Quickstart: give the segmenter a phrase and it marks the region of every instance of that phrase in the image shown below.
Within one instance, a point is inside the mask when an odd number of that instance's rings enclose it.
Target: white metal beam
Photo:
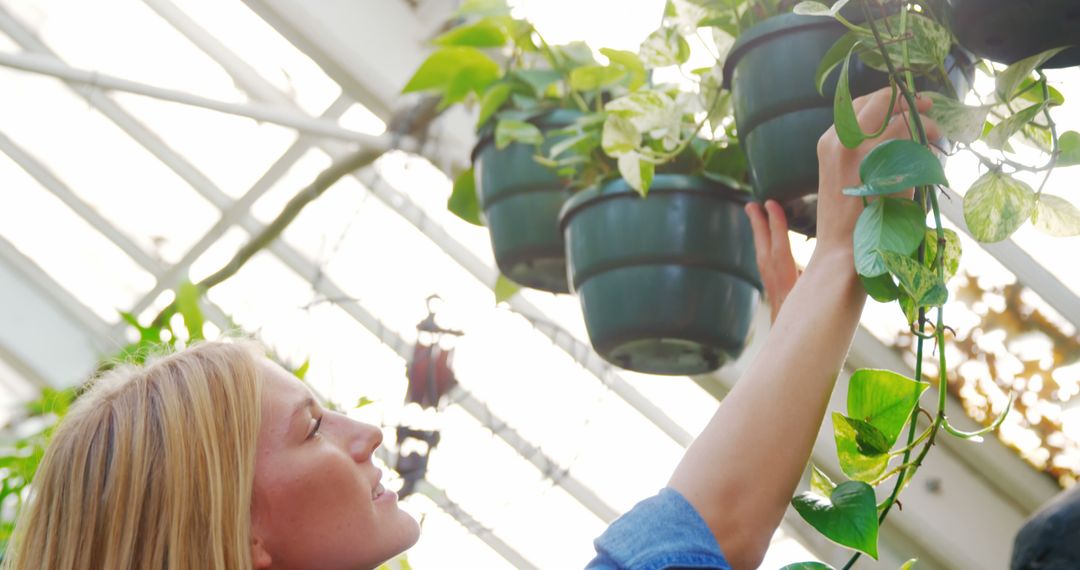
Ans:
[[[272,106],[257,102],[235,103],[208,98],[181,91],[149,85],[96,72],[70,67],[54,57],[32,53],[7,53],[0,51],[0,65],[29,72],[56,77],[68,82],[106,91],[121,91],[244,117],[292,128],[302,133],[352,142],[373,150],[389,150],[393,144],[389,137],[364,133],[344,128],[333,122],[311,117],[280,106]]]
[[[0,347],[13,358],[7,359],[26,378],[39,386],[66,387],[82,378],[92,371],[92,364],[102,355],[111,352],[122,341],[108,336],[108,330],[94,313],[73,298],[39,267],[0,235],[0,324]]]
[[[451,14],[456,3],[443,0],[395,1],[377,3],[377,13],[372,10],[376,5],[358,4],[350,0],[321,0],[316,11],[309,3],[289,0],[244,0],[248,6],[312,59],[352,97],[377,115],[385,118],[392,114],[395,102],[408,77],[424,57],[421,49]],[[326,25],[336,20],[341,25]]]
[[[457,520],[461,525],[483,541],[516,569],[527,570],[536,570],[537,567],[527,560],[511,547],[499,538],[489,529],[485,527],[449,498],[447,494],[427,481],[422,479],[416,483],[416,491],[432,500],[439,508]]]
[[[73,192],[36,158],[0,131],[0,151],[6,154],[43,187],[63,202],[69,208],[86,221],[95,229],[116,245],[139,265],[155,276],[165,270],[161,260],[147,253],[127,235],[115,227],[92,207],[86,203]]]
[[[35,157],[20,147],[4,134],[0,132],[0,149],[33,178],[89,224],[160,281],[166,270],[165,264],[159,259],[146,252],[127,235],[115,227],[92,207],[80,198]],[[227,319],[222,311],[207,300],[204,304],[205,311],[216,323],[225,323]],[[122,338],[126,324],[121,321],[110,334],[112,338]]]
[[[213,183],[210,179],[147,127],[108,96],[91,97],[85,90],[79,89],[77,83],[65,81],[69,88],[89,104],[97,109],[193,188],[206,199],[221,210],[225,210],[233,201]],[[0,29],[25,51],[29,53],[40,54],[56,58],[56,54],[27,26],[21,22],[0,5]]]
[[[602,521],[609,524],[617,518],[618,512],[607,504],[588,487],[569,474],[567,470],[560,467],[540,449],[529,442],[495,415],[486,405],[466,390],[458,386],[450,391],[449,400],[463,409],[483,424],[487,429],[510,445],[517,453],[528,460],[542,473],[549,477],[554,484],[562,487],[574,498]]]
[[[242,59],[233,53],[215,37],[209,33],[170,0],[144,0],[144,3],[157,13],[160,17],[168,22],[180,33],[222,67],[245,93],[254,100],[289,107],[294,106],[294,101],[288,96],[278,90]]]
[[[301,136],[286,151],[253,185],[244,195],[225,210],[217,222],[184,255],[177,263],[171,266],[158,277],[155,287],[138,301],[131,313],[141,314],[163,291],[177,286],[187,274],[191,265],[243,216],[248,214],[251,206],[283,176],[313,145],[313,141],[308,137]],[[337,119],[353,104],[346,96],[339,96],[324,113],[323,117],[329,119]]]

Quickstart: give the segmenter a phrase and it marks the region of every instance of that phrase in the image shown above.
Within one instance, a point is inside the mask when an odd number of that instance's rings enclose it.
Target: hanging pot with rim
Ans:
[[[577,193],[566,202],[560,215],[560,226],[566,238],[569,280],[574,291],[579,295],[591,344],[603,358],[625,369],[654,374],[697,374],[711,371],[738,357],[744,347],[761,289],[749,221],[742,209],[749,196],[702,177],[659,173],[654,180],[647,198],[643,198],[621,179]]]
[[[848,29],[831,18],[806,16],[789,13],[767,19],[740,35],[724,65],[724,83],[732,92],[734,113],[740,141],[748,160],[755,199],[761,202],[772,199],[783,204],[792,230],[813,236],[816,229],[816,195],[818,180],[817,142],[833,123],[833,102],[839,73],[833,72],[820,95],[816,89],[815,74],[821,60],[829,49]],[[854,98],[888,85],[887,75],[866,66],[854,55],[849,67],[849,85]],[[969,90],[973,69],[969,56],[955,52],[946,63],[946,69],[957,93]],[[918,88],[937,90],[931,82],[919,81]]]
[[[536,146],[513,142],[501,150],[496,147],[493,134],[489,132],[482,136],[473,151],[476,188],[490,234],[497,266],[506,277],[523,286],[555,293],[568,293],[564,246],[558,227],[558,214],[569,193],[569,182],[535,160]],[[535,117],[529,120],[544,132],[570,126],[581,114],[576,111],[559,109]],[[546,153],[561,137],[546,139],[539,152]]]

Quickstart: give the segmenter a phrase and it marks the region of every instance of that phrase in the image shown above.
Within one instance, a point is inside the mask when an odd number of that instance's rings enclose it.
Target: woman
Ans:
[[[418,524],[397,507],[395,494],[384,490],[371,456],[381,442],[381,431],[319,407],[305,386],[249,344],[205,343],[139,368],[120,368],[97,380],[58,428],[42,462],[5,565],[7,570],[127,569],[369,569],[414,545],[419,535]],[[816,251],[797,285],[782,212],[776,203],[748,206],[759,263],[776,321],[762,349],[741,380],[679,464],[666,488],[619,519],[595,542],[597,554],[589,568],[756,568],[805,468],[835,380],[853,336],[866,297],[853,270],[852,232],[863,202],[840,194],[843,187],[858,185],[858,163],[881,138],[847,150],[830,130],[819,141],[820,177]],[[854,102],[863,131],[874,131],[887,116],[891,92],[883,90]],[[902,100],[882,139],[905,137]],[[924,116],[929,136],[938,138],[937,126]],[[917,111],[925,113],[931,103],[923,99]]]

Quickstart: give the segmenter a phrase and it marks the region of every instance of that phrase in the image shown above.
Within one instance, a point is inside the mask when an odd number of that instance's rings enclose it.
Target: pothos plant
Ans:
[[[580,189],[621,178],[645,198],[656,173],[700,175],[738,190],[748,190],[746,163],[735,136],[731,114],[730,93],[722,89],[722,68],[718,53],[713,53],[716,64],[689,70],[684,69],[691,55],[691,48],[673,5],[669,4],[663,24],[643,41],[637,53],[608,49],[599,50],[610,60],[603,68],[613,77],[617,77],[628,61],[635,61],[634,68],[642,70],[649,80],[628,82],[620,95],[612,97],[594,111],[585,114],[574,124],[553,133],[564,138],[538,160],[570,175],[572,187]],[[682,81],[661,83],[652,80],[659,71],[672,71],[681,75]]]
[[[476,127],[478,134],[493,136],[496,147],[502,149],[513,143],[533,144],[538,149],[556,133],[543,131],[530,120],[559,108],[588,114],[602,107],[603,100],[624,89],[634,89],[646,81],[646,71],[636,53],[617,50],[600,50],[612,63],[600,66],[587,44],[575,42],[564,45],[550,45],[529,21],[513,17],[505,0],[467,0],[454,14],[454,25],[432,41],[438,47],[425,59],[405,86],[403,92],[431,92],[440,97],[439,109],[455,105],[474,105],[478,107]],[[470,223],[483,226],[473,181],[474,171],[469,169],[456,175],[453,192],[448,202],[449,210]]]
[[[818,70],[818,85],[839,67],[839,81],[834,102],[835,129],[842,144],[852,148],[877,135],[860,130],[848,84],[848,67],[854,57],[888,74],[894,105],[901,96],[913,110],[918,95],[934,99],[930,113],[949,143],[929,140],[918,113],[906,114],[912,140],[894,140],[878,144],[860,164],[861,185],[843,192],[867,205],[854,230],[854,266],[868,293],[879,302],[896,302],[915,338],[916,358],[913,379],[887,370],[857,370],[850,379],[846,413],[834,413],[832,418],[840,468],[849,480],[836,483],[813,466],[810,490],[794,498],[793,505],[803,518],[826,537],[856,551],[843,568],[850,568],[863,553],[876,558],[878,530],[941,433],[972,441],[999,427],[1012,401],[991,424],[975,432],[958,431],[949,421],[946,413],[947,371],[945,346],[947,282],[957,271],[962,251],[958,234],[943,226],[939,198],[950,199],[949,184],[937,153],[973,152],[986,170],[963,195],[963,212],[970,233],[981,242],[1003,241],[1030,219],[1036,228],[1054,236],[1080,236],[1080,210],[1062,198],[1043,193],[1046,177],[1036,190],[1014,176],[1020,171],[1048,174],[1054,167],[1080,164],[1080,133],[1059,133],[1050,110],[1065,102],[1038,67],[1061,50],[1049,50],[1004,67],[979,61],[980,71],[993,77],[995,88],[990,94],[916,93],[917,76],[943,78],[945,61],[954,41],[942,18],[942,2],[923,0],[901,3],[891,0],[840,0],[829,6],[809,0],[794,7],[796,13],[834,18],[850,30],[831,49]],[[919,400],[930,384],[922,379],[926,343],[937,346],[937,401],[925,410]],[[1045,162],[1033,165],[1016,160],[1013,145],[1026,144],[1044,151]],[[862,17],[855,24],[840,12],[857,7]],[[829,568],[820,562],[793,564],[788,569]],[[923,413],[930,424],[921,431],[915,419]],[[899,197],[898,193],[915,187],[914,198]],[[880,503],[875,488],[888,490]]]

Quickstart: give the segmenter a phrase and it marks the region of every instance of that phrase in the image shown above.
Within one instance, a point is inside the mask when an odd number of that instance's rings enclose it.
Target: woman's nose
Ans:
[[[383,435],[381,430],[375,426],[350,420],[345,420],[348,422],[349,436],[348,451],[355,461],[362,463],[370,460],[374,452],[381,444],[383,440]]]

